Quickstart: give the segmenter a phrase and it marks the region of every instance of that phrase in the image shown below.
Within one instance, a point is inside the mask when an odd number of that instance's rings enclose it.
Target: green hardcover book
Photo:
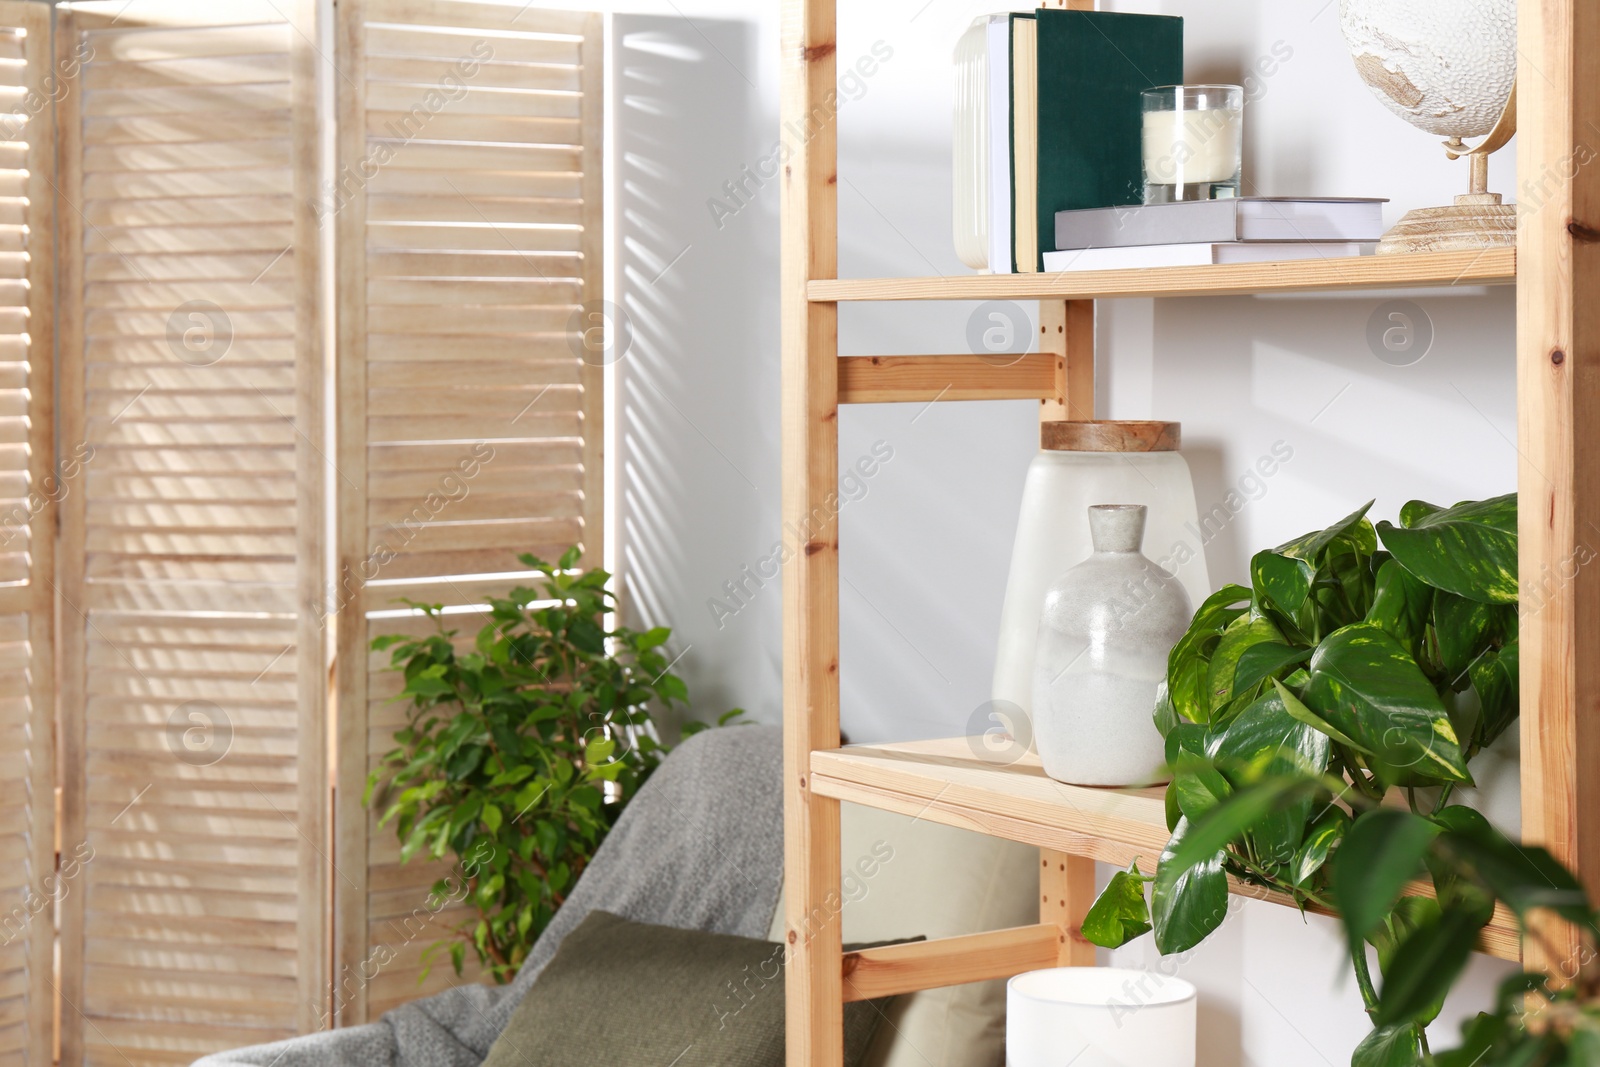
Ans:
[[[1019,263],[1020,270],[1042,270],[1042,253],[1054,249],[1056,211],[1143,203],[1141,91],[1183,82],[1183,19],[1178,17],[1039,8],[1037,12],[1037,214],[1039,262],[1031,267]]]

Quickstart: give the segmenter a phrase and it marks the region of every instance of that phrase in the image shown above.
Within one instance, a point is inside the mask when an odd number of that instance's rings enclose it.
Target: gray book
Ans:
[[[1328,241],[1373,242],[1383,235],[1382,199],[1348,198],[1273,198],[1253,197],[1060,211],[1055,214],[1056,250],[1184,244],[1208,244],[1241,241]]]

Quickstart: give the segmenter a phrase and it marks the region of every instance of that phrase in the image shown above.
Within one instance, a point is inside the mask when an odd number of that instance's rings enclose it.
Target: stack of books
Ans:
[[[976,213],[987,240],[957,241],[967,265],[995,273],[1042,271],[1044,253],[1054,249],[1054,218],[1057,211],[1139,203],[1143,197],[1141,91],[1149,87],[1182,82],[1182,19],[1177,17],[1040,8],[1036,11],[995,14],[977,21],[963,42],[985,67],[976,78],[982,100],[971,112],[984,133],[958,131],[958,144],[984,142],[967,164],[974,173],[957,175],[957,184],[987,190]]]
[[[1372,254],[1384,230],[1381,199],[1349,198],[1241,198],[1063,211],[1055,214],[1054,251],[1043,255],[1044,270],[1052,272],[1102,270],[1335,258]]]
[[[1343,257],[1370,253],[1382,235],[1381,200],[1308,198],[1284,199],[1250,198],[1145,206],[1141,94],[1144,89],[1183,82],[1183,20],[1179,17],[1041,8],[1035,11],[994,14],[977,20],[957,48],[958,97],[956,243],[965,264],[992,273],[1089,270]]]

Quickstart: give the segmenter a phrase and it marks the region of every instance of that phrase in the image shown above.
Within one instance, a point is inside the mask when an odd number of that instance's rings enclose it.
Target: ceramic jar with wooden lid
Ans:
[[[1143,504],[1147,509],[1143,553],[1180,581],[1192,604],[1199,605],[1211,592],[1204,554],[1209,532],[1199,521],[1191,473],[1178,450],[1182,434],[1178,423],[1133,421],[1107,422],[1072,421],[1041,424],[1041,446],[1028,471],[1012,556],[998,642],[990,714],[1006,718],[1009,708],[1020,722],[999,721],[991,725],[1030,738],[1034,659],[1046,588],[1093,552],[1086,510],[1097,504]]]

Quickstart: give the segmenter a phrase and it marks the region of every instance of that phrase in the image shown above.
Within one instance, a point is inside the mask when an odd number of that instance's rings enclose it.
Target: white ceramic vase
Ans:
[[[1177,423],[1127,422],[1061,422],[1044,424],[1040,448],[1027,473],[1002,612],[991,695],[994,708],[1019,708],[1024,717],[1031,716],[1034,664],[1040,616],[1047,587],[1093,551],[1084,514],[1091,505],[1108,501],[1148,505],[1146,540],[1150,556],[1181,580],[1193,603],[1199,604],[1212,592],[1205,557],[1206,544],[1223,533],[1234,516],[1223,506],[1212,507],[1205,516],[1198,515],[1191,473],[1180,452],[1181,428]],[[1029,723],[994,720],[976,724],[975,734],[996,724],[1027,740]]]
[[[1046,773],[1059,781],[1088,786],[1146,786],[1162,779],[1164,743],[1152,720],[1158,687],[1165,678],[1168,653],[1184,633],[1192,616],[1190,600],[1179,580],[1141,554],[1147,510],[1143,505],[1096,505],[1087,511],[1094,553],[1051,585],[1044,597],[1035,658],[1032,721],[1035,743]]]

